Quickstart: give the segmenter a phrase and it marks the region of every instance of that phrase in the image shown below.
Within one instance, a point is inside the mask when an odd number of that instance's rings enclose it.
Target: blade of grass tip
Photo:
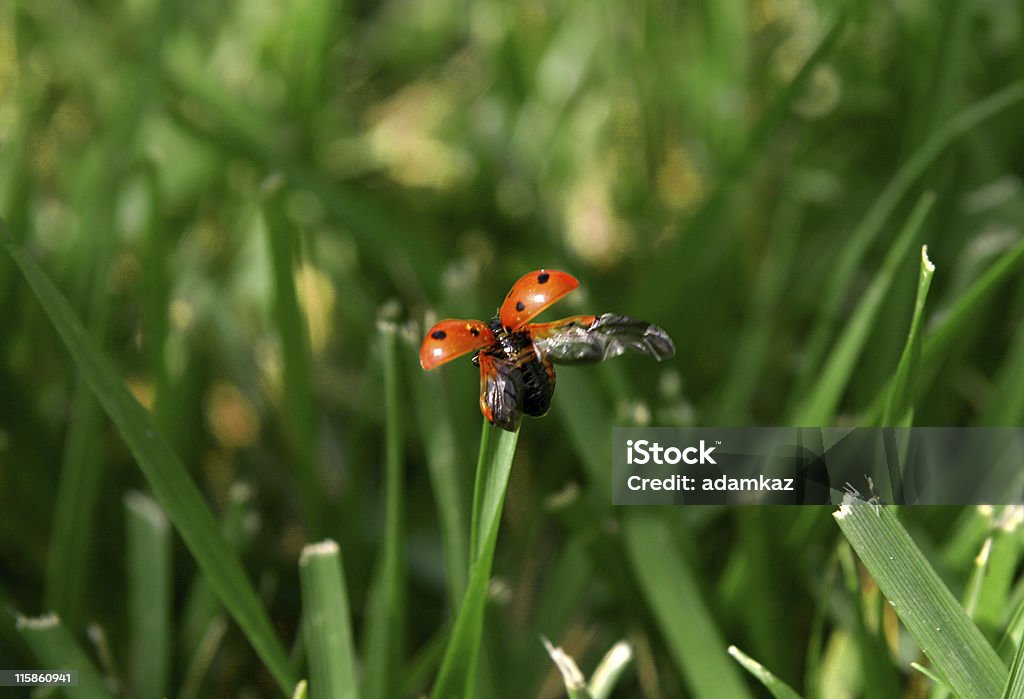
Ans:
[[[312,381],[311,354],[308,332],[296,289],[295,274],[300,255],[300,235],[286,214],[285,201],[286,190],[280,178],[272,178],[263,188],[263,212],[274,280],[273,314],[282,349],[284,398],[283,411],[293,459],[297,465],[296,471],[307,526],[313,536],[321,536],[324,520],[322,490],[318,480],[315,450],[316,436]]]
[[[0,239],[37,297],[71,355],[128,446],[165,511],[223,603],[285,694],[291,694],[295,684],[288,669],[287,658],[267,615],[238,558],[218,531],[216,523],[198,488],[158,430],[146,410],[132,397],[114,368],[91,339],[66,300],[31,256],[10,242],[4,226],[0,220]]]
[[[857,361],[869,337],[875,316],[879,313],[899,266],[905,260],[906,255],[935,199],[934,193],[928,192],[922,196],[914,207],[896,241],[890,249],[880,269],[865,293],[837,342],[833,351],[809,397],[793,417],[792,424],[800,426],[826,425],[832,422],[839,402],[856,366]]]
[[[307,699],[308,695],[308,682],[304,679],[297,684],[292,696],[292,699]]]
[[[385,434],[385,517],[382,548],[368,598],[364,651],[365,669],[363,690],[366,697],[386,699],[395,696],[398,679],[396,669],[401,667],[403,624],[405,616],[405,589],[403,500],[402,408],[399,391],[398,328],[393,322],[378,321],[384,379]]]
[[[144,699],[159,699],[166,695],[171,645],[171,632],[170,628],[172,585],[171,554],[171,536],[166,516],[157,503],[141,493],[131,492],[123,498],[126,515],[128,606],[131,656],[130,681],[134,696]]]
[[[944,357],[949,347],[960,335],[964,326],[977,316],[1002,285],[1014,277],[1024,263],[1024,242],[1023,240],[989,267],[964,293],[960,295],[939,323],[926,335],[922,346],[919,376],[935,368]],[[888,384],[868,409],[862,421],[876,424],[884,408],[884,402],[888,395]]]
[[[321,543],[304,546],[299,562],[303,606],[303,632],[308,653],[310,674],[309,679],[311,690],[317,697],[328,697],[332,699],[357,699],[359,695],[350,624],[350,615],[340,550],[336,542],[327,539]]]
[[[624,641],[619,641],[613,645],[605,655],[592,675],[588,685],[592,699],[606,699],[611,693],[620,678],[633,659],[633,651],[631,645]]]
[[[1008,673],[992,648],[958,603],[893,513],[893,508],[869,504],[848,494],[833,517],[888,601],[938,673],[961,699],[982,699],[999,695],[1005,685]]]
[[[896,240],[857,306],[821,372],[820,378],[803,405],[794,416],[793,425],[829,425],[836,415],[836,409],[850,380],[858,359],[870,334],[871,326],[882,307],[896,274],[935,201],[935,193],[930,191],[922,195],[908,217]]]
[[[17,617],[16,628],[28,646],[38,662],[38,670],[44,672],[77,672],[77,685],[61,687],[61,691],[71,699],[111,699],[113,695],[108,689],[104,680],[87,655],[55,614],[51,614],[35,618]]]
[[[409,368],[417,417],[424,446],[429,475],[435,498],[444,553],[448,593],[453,609],[457,608],[463,597],[468,576],[467,521],[457,458],[458,451],[452,415],[440,373],[422,371],[417,362],[419,337],[408,328],[403,334],[409,349]]]
[[[728,649],[728,653],[734,658],[751,674],[762,683],[775,699],[801,699],[799,694],[759,663],[745,654],[736,647],[731,645]]]
[[[714,621],[714,616],[702,598],[695,574],[680,552],[665,521],[657,514],[633,509],[623,519],[623,539],[633,572],[652,615],[656,619],[671,656],[690,691],[696,696],[724,696],[743,699],[751,696],[739,673],[727,656],[725,643]]]
[[[1024,699],[1024,643],[1018,645],[1010,670],[1007,685],[1001,696],[1005,699]]]
[[[545,649],[558,670],[561,676],[569,699],[593,699],[587,686],[585,678],[573,658],[560,647],[554,647],[547,638],[542,638]]]
[[[889,181],[849,237],[837,259],[837,263],[830,277],[807,354],[808,377],[815,376],[835,324],[839,321],[839,310],[852,278],[871,245],[884,228],[886,222],[905,195],[926,170],[950,145],[982,123],[1024,99],[1024,82],[1018,81],[970,105],[943,123],[918,150],[913,153]],[[798,385],[793,395],[804,395],[804,385]]]
[[[960,297],[945,317],[942,323],[926,338],[922,353],[922,364],[930,365],[940,359],[966,322],[977,315],[983,305],[990,299],[1001,284],[1012,278],[1024,261],[1024,240],[1002,256]]]
[[[495,508],[474,507],[474,511],[492,511],[488,522],[481,515],[479,525],[485,533],[479,548],[480,554],[471,565],[471,571],[465,597],[457,613],[453,629],[437,679],[430,695],[431,699],[460,699],[474,696],[475,669],[481,641],[488,586],[500,522],[501,506],[507,485],[519,431],[510,432],[493,427],[483,420],[485,436],[481,440],[481,455],[478,461],[478,469],[486,469],[495,485],[491,490],[497,499]],[[497,444],[492,451],[489,447],[492,432]],[[483,477],[478,474],[477,480],[481,482]]]
[[[910,427],[913,422],[914,403],[913,398],[917,372],[920,361],[922,335],[921,330],[925,304],[935,269],[927,254],[927,244],[921,248],[921,262],[917,292],[909,333],[890,388],[882,421],[882,426],[897,426]]]

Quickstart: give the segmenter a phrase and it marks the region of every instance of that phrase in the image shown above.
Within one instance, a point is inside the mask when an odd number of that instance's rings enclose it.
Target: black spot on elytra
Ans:
[[[473,337],[476,337],[480,335],[479,330],[475,328],[470,328],[470,332]]]
[[[525,305],[522,301],[518,301],[520,302],[517,302],[515,307],[517,311],[522,311],[525,309]]]
[[[543,284],[548,281],[550,277],[549,273],[543,272],[538,275],[537,279],[538,283]]]
[[[436,340],[444,340],[446,337],[446,332],[442,330],[435,330],[431,335],[432,338]]]

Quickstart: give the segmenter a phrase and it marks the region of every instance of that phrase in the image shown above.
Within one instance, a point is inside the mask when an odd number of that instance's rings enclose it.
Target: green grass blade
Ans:
[[[314,696],[330,699],[355,699],[359,696],[350,622],[349,608],[340,550],[335,541],[327,540],[322,543],[304,546],[299,563],[303,603],[303,631],[309,656],[310,674],[309,681],[310,691]]]
[[[504,498],[519,432],[508,432],[492,426],[484,420],[478,469],[486,469],[486,477],[478,473],[477,482],[489,484],[480,488],[480,507],[474,507],[475,512],[488,513],[486,517],[482,514],[477,523],[485,533],[479,546],[479,555],[473,564],[465,597],[458,611],[445,656],[431,695],[431,699],[468,699],[476,695],[473,690],[476,664],[481,641],[488,586],[500,522],[501,506]],[[492,433],[497,444],[491,449]]]
[[[629,511],[623,521],[624,541],[634,575],[650,609],[660,628],[672,658],[694,696],[725,696],[741,699],[752,696],[726,652],[726,645],[714,621],[714,616],[703,600],[695,574],[680,553],[667,524],[658,516],[638,509]]]
[[[964,293],[960,295],[939,324],[926,335],[922,348],[920,368],[922,373],[934,369],[944,357],[950,346],[962,331],[963,327],[989,303],[996,292],[1017,273],[1024,264],[1024,242],[1021,242],[990,266]],[[867,410],[863,422],[872,423],[880,419],[889,391],[888,384]]]
[[[734,646],[730,646],[727,652],[749,672],[762,683],[775,699],[801,699],[800,695],[759,663],[748,656]]]
[[[170,528],[164,513],[156,502],[141,493],[133,492],[125,496],[128,579],[128,610],[131,644],[131,664],[130,681],[134,696],[144,699],[159,699],[166,696],[170,656],[172,645],[171,633],[172,561]]]
[[[97,440],[100,432],[101,410],[87,383],[81,376],[77,376],[68,431],[53,517],[53,524],[44,597],[47,606],[61,615],[62,623],[71,628],[79,627],[82,600],[88,589],[89,559],[93,549],[93,535],[98,497],[104,469]],[[94,341],[101,346],[110,313],[111,302],[104,283],[112,255],[112,235],[105,233],[98,236],[91,281],[93,286],[88,311],[89,332]],[[89,225],[101,231],[109,230],[112,222],[106,216],[93,212]]]
[[[1003,283],[1013,278],[1024,263],[1024,240],[992,264],[978,280],[964,293],[960,296],[939,325],[926,338],[922,352],[922,366],[932,366],[943,356],[966,322],[978,314],[981,308],[988,302]]]
[[[550,658],[554,663],[560,674],[567,694],[568,699],[594,699],[589,689],[584,676],[578,667],[574,659],[560,647],[555,647],[548,639],[544,638],[543,643]]]
[[[446,581],[452,608],[456,609],[463,597],[468,576],[468,554],[466,505],[463,494],[457,457],[459,450],[451,411],[440,373],[423,371],[416,360],[420,340],[419,336],[406,335],[406,340],[411,350],[409,368],[418,423],[426,452],[425,456],[437,509],[445,561]]]
[[[1006,682],[1006,669],[992,648],[955,599],[897,519],[891,507],[877,506],[848,496],[834,516],[844,534],[887,599],[939,674],[961,699],[982,699],[999,695]]]
[[[1024,699],[1024,644],[1019,644],[1012,663],[1010,670],[1006,688],[1001,695],[1003,699]]]
[[[913,421],[914,401],[913,403],[915,381],[920,361],[922,336],[921,329],[925,304],[935,268],[927,256],[927,245],[921,249],[921,263],[918,286],[913,314],[907,340],[897,367],[882,420],[883,426],[911,426]]]
[[[602,659],[592,675],[588,685],[592,699],[607,699],[610,695],[618,681],[633,659],[633,649],[626,641],[620,641],[612,646]]]
[[[182,616],[182,636],[186,647],[196,647],[202,638],[206,638],[210,624],[223,613],[223,607],[209,583],[200,571],[196,573]],[[227,510],[223,513],[220,528],[226,541],[234,550],[241,552],[252,534],[247,523],[250,519],[253,495],[252,489],[244,483],[235,483],[229,488]]]
[[[402,409],[399,391],[398,329],[393,323],[382,321],[378,324],[384,375],[385,441],[385,518],[382,548],[368,601],[364,654],[365,665],[364,693],[369,699],[394,697],[397,678],[395,669],[401,666],[403,626],[406,613],[405,592],[403,497]]]
[[[32,257],[11,243],[0,221],[0,238],[34,292],[104,409],[116,425],[165,511],[218,595],[286,695],[291,693],[295,683],[288,670],[287,657],[238,558],[218,531],[217,525],[198,488],[156,428],[149,414],[135,401],[112,366],[93,342],[67,302]]]
[[[112,695],[102,677],[89,658],[57,616],[52,614],[36,618],[17,617],[16,627],[38,662],[38,671],[55,672],[74,670],[78,672],[78,685],[63,687],[61,691],[72,699],[111,699]]]
[[[831,423],[835,415],[836,409],[853,373],[858,359],[868,339],[876,317],[883,307],[883,303],[901,263],[905,260],[907,252],[918,234],[921,226],[935,199],[934,193],[927,193],[921,197],[908,218],[896,241],[890,249],[880,269],[865,293],[845,328],[809,396],[792,420],[792,424],[800,426],[826,425]]]
[[[316,419],[313,402],[311,355],[306,324],[299,302],[295,282],[295,273],[300,257],[300,236],[294,225],[289,221],[285,209],[285,191],[280,182],[270,184],[264,202],[264,217],[274,280],[273,314],[281,345],[283,365],[284,414],[290,446],[302,500],[302,507],[311,536],[321,536],[324,517],[322,492],[317,474],[314,446],[316,442]]]
[[[980,124],[1013,106],[1024,98],[1024,82],[1016,82],[963,109],[938,128],[921,147],[910,156],[889,182],[851,234],[839,255],[821,304],[817,322],[807,355],[808,376],[815,375],[833,328],[840,318],[839,310],[852,279],[872,243],[883,230],[886,222],[912,186],[950,145]],[[798,387],[796,395],[802,395],[802,387]]]

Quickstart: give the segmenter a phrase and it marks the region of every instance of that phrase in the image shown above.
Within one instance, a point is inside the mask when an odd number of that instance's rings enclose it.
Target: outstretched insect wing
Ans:
[[[579,281],[571,275],[563,271],[542,269],[525,274],[514,284],[503,302],[499,312],[502,325],[509,331],[515,331],[556,301],[579,286]]]
[[[607,313],[599,316],[576,316],[550,323],[531,325],[528,329],[535,348],[544,356],[559,364],[581,364],[594,363],[622,354],[628,350],[652,356],[659,361],[672,357],[675,353],[675,346],[668,334],[659,326],[628,316]]]

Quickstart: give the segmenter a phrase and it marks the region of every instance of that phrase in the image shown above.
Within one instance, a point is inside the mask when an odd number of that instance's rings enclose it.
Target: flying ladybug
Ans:
[[[526,274],[513,285],[495,317],[489,321],[449,319],[440,321],[428,331],[421,346],[420,362],[423,369],[429,370],[473,351],[473,364],[479,366],[481,375],[480,409],[486,419],[504,430],[515,431],[523,414],[537,418],[548,412],[555,387],[554,364],[584,364],[595,363],[631,350],[652,356],[659,361],[675,355],[675,346],[668,334],[659,326],[627,316],[608,313],[600,315],[578,315],[547,323],[528,322],[552,304],[580,285],[578,279],[563,271],[542,269]]]

